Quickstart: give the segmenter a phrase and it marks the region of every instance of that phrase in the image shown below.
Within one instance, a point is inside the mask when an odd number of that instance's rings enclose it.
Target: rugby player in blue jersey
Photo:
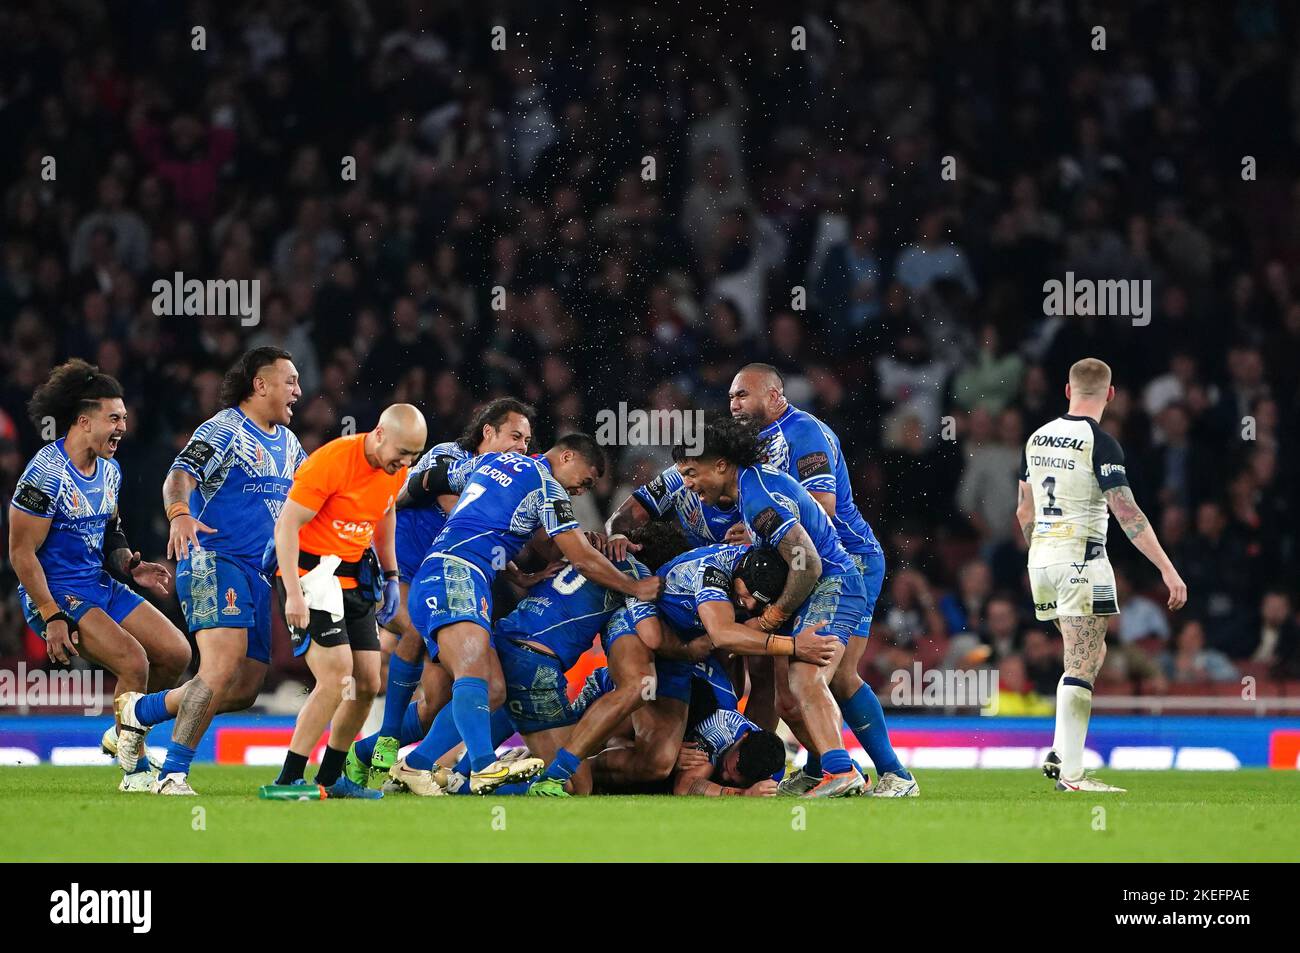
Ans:
[[[50,661],[61,665],[78,655],[112,672],[118,681],[115,702],[119,733],[115,754],[123,771],[120,791],[149,791],[153,781],[144,747],[144,731],[126,725],[121,716],[122,701],[133,693],[173,687],[190,663],[190,650],[184,638],[161,612],[128,587],[131,582],[165,596],[170,575],[164,566],[146,561],[128,545],[118,513],[118,496],[122,478],[120,467],[114,458],[128,422],[120,383],[82,360],[73,359],[57,367],[34,394],[28,409],[37,428],[43,431],[50,420],[63,436],[39,449],[20,476],[10,505],[10,560],[19,581],[19,596],[29,625],[45,640]]]
[[[776,777],[784,770],[786,746],[774,732],[764,730],[736,709],[734,704],[724,704],[698,680],[693,685],[688,721],[678,754],[670,786],[671,793],[683,795],[726,796],[774,796],[778,793]],[[576,710],[588,708],[615,689],[609,668],[602,667],[591,673],[573,706]],[[610,734],[609,742],[623,741],[625,737]]]
[[[756,427],[736,419],[705,424],[703,445],[693,457],[686,446],[675,446],[673,453],[686,484],[709,503],[725,496],[737,500],[746,528],[758,544],[776,548],[790,569],[783,591],[749,624],[769,636],[782,655],[794,655],[797,637],[815,632],[834,637],[839,643],[829,664],[823,667],[797,658],[774,661],[776,685],[790,694],[810,747],[821,756],[824,772],[820,782],[801,795],[807,797],[838,797],[864,793],[867,784],[842,745],[841,716],[828,687],[852,633],[859,628],[866,601],[861,576],[826,515],[801,484],[784,472],[763,463],[764,444]]]
[[[807,630],[796,637],[773,636],[737,622],[737,609],[749,615],[759,615],[785,587],[788,573],[786,563],[774,549],[715,544],[686,551],[658,568],[666,586],[655,607],[665,623],[657,645],[655,701],[633,714],[634,745],[602,751],[592,764],[593,774],[604,789],[640,785],[665,780],[673,769],[686,728],[693,683],[703,680],[722,707],[735,707],[737,698],[730,679],[711,655],[715,648],[741,655],[793,655],[815,666],[826,665],[840,653],[839,641]]]
[[[557,575],[537,585],[510,614],[495,624],[493,641],[506,685],[505,712],[494,713],[494,744],[518,729],[532,756],[564,765],[567,771],[554,783],[561,786],[576,772],[580,758],[591,752],[579,747],[572,758],[565,748],[581,713],[569,704],[565,674],[600,634],[610,664],[630,690],[614,694],[606,705],[615,724],[627,716],[640,701],[642,685],[654,675],[654,658],[645,641],[656,639],[657,628],[653,607],[595,584],[570,564]],[[393,779],[418,794],[437,794],[427,767],[460,742],[452,712],[445,707],[418,748],[389,772]],[[651,570],[630,555],[614,564],[634,579],[649,577]],[[608,625],[615,612],[629,612],[629,621],[617,634]]]
[[[734,500],[722,499],[717,506],[706,503],[696,494],[687,488],[676,467],[670,467],[648,483],[635,489],[616,509],[607,522],[608,540],[616,544],[635,529],[655,520],[677,519],[691,547],[723,542],[737,543],[745,541],[739,512]],[[614,549],[614,554],[621,557],[624,552]]]
[[[421,664],[425,653],[422,635],[412,626],[406,606],[412,578],[446,521],[446,514],[435,490],[449,465],[485,453],[527,452],[531,436],[531,420],[537,413],[530,405],[511,397],[494,399],[478,410],[460,438],[430,447],[412,469],[407,483],[398,499],[396,539],[401,598],[397,614],[382,627],[398,639],[394,648],[388,635],[389,651],[383,719],[376,736],[358,741],[349,754],[347,772],[357,781],[366,769],[386,774],[396,761],[403,724],[415,725],[439,712],[450,697],[451,680],[443,666]],[[416,687],[423,685],[424,705],[409,712]]]
[[[171,744],[154,791],[166,795],[194,795],[187,777],[196,747],[216,714],[245,710],[258,699],[271,659],[272,589],[260,566],[294,476],[306,456],[296,436],[287,428],[302,390],[291,353],[276,347],[260,347],[246,352],[226,374],[221,392],[224,409],[200,425],[175,459],[161,489],[170,527],[168,556],[177,559],[176,590],[183,614],[200,652],[199,668],[195,676],[179,688],[144,696],[131,695],[123,703],[123,721],[129,726],[147,727],[175,717]]]
[[[800,482],[826,513],[861,575],[867,602],[861,620],[829,685],[847,724],[880,774],[871,794],[883,797],[918,796],[918,784],[893,751],[880,702],[858,673],[859,663],[865,650],[875,605],[883,584],[886,567],[882,548],[854,502],[848,471],[837,435],[818,418],[789,404],[784,395],[782,375],[770,365],[753,363],[741,369],[730,386],[730,408],[734,418],[762,427],[760,437],[766,440],[766,462]],[[782,793],[798,794],[816,785],[821,773],[817,756],[810,748],[808,764],[782,783]],[[787,692],[780,692],[779,707],[798,737],[804,732]]]
[[[588,434],[565,435],[538,460],[518,453],[488,454],[467,462],[467,476],[457,504],[414,577],[408,605],[412,621],[454,679],[451,706],[455,725],[467,748],[471,767],[470,791],[484,794],[502,785],[531,777],[545,765],[540,759],[526,758],[511,762],[497,761],[491,740],[490,711],[505,702],[505,687],[498,658],[491,648],[491,583],[539,530],[555,542],[559,552],[586,580],[647,602],[657,597],[662,583],[656,576],[638,580],[624,574],[588,542],[574,515],[570,496],[588,491],[605,470],[604,450]]]

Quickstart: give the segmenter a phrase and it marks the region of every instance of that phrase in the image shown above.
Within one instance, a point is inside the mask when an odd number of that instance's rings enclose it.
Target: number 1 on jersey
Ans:
[[[1042,482],[1042,486],[1047,494],[1048,500],[1047,505],[1043,507],[1043,515],[1048,516],[1062,516],[1063,512],[1060,508],[1056,507],[1055,492],[1056,478],[1053,476],[1047,476]]]

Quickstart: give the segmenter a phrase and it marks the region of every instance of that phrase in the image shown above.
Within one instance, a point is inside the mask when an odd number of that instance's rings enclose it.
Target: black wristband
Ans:
[[[77,627],[75,621],[63,611],[61,609],[43,622],[47,628],[50,623],[57,621],[63,621],[67,626],[70,632],[76,630]]]
[[[384,580],[395,579],[400,579],[400,572],[397,570],[384,570],[383,574]]]

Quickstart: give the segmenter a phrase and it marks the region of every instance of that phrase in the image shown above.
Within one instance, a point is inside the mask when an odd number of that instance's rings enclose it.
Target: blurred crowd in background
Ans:
[[[890,568],[863,674],[884,693],[897,668],[993,664],[1018,711],[1050,704],[1062,663],[1057,632],[1034,620],[1015,515],[1017,467],[1027,433],[1064,410],[1066,369],[1084,355],[1110,362],[1118,391],[1101,424],[1124,446],[1134,491],[1190,588],[1189,607],[1169,616],[1158,577],[1116,529],[1110,544],[1123,612],[1114,622],[1102,691],[1149,694],[1257,677],[1299,680],[1295,421],[1300,411],[1300,19],[1294,6],[1262,0],[1112,3],[832,0],[726,17],[646,3],[543,4],[263,0],[244,2],[50,0],[0,9],[0,491],[5,498],[42,439],[24,405],[52,365],[72,355],[92,360],[126,386],[131,430],[117,455],[126,476],[121,509],[132,541],[155,559],[165,549],[161,480],[194,427],[217,410],[220,376],[244,348],[275,343],[293,352],[305,392],[293,424],[308,451],[350,427],[362,431],[395,399],[422,406],[434,441],[457,435],[476,402],[511,393],[537,405],[537,447],[615,407],[723,409],[734,370],[753,359],[779,367],[791,402],[818,415],[840,434],[859,504],[885,546]],[[261,320],[155,315],[153,281],[184,277],[260,280]],[[1150,280],[1152,318],[1046,316],[1043,282],[1076,278]],[[594,529],[626,493],[669,463],[668,447],[626,447],[580,515]],[[0,656],[43,661],[40,643],[22,624],[7,563],[0,573]]]

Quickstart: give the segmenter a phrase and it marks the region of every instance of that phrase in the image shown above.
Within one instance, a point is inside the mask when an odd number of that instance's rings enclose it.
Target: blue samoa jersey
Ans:
[[[46,537],[36,554],[51,589],[77,590],[99,584],[105,572],[103,547],[106,525],[116,512],[122,476],[119,464],[114,459],[96,458],[94,474],[86,476],[73,465],[64,448],[64,439],[60,439],[39,449],[19,477],[11,505],[24,513],[52,521]]]
[[[697,723],[690,726],[686,734],[686,740],[696,743],[708,757],[710,763],[716,765],[723,754],[746,734],[759,730],[758,726],[737,710],[725,708],[719,708]]]
[[[396,516],[396,543],[400,568],[414,569],[428,552],[432,544],[446,523],[447,516],[437,502],[431,500],[425,505],[398,508]],[[444,458],[459,462],[472,458],[456,441],[447,441],[431,447],[408,472],[410,477],[420,476]],[[404,573],[404,579],[409,582],[408,574]]]
[[[657,574],[665,579],[664,590],[657,603],[660,613],[671,625],[682,641],[689,641],[706,633],[699,615],[699,606],[710,601],[732,602],[732,580],[736,570],[748,547],[728,544],[713,544],[687,551],[660,567]]]
[[[460,493],[460,498],[431,547],[430,553],[439,553],[464,560],[482,571],[489,583],[520,551],[539,526],[551,537],[579,528],[568,493],[554,477],[546,460],[533,458],[516,452],[484,454],[468,458],[450,469],[447,480],[452,489]]]
[[[686,487],[684,481],[676,467],[670,467],[649,483],[634,490],[633,496],[655,519],[667,519],[675,514],[691,546],[701,546],[723,541],[727,531],[741,519],[737,506],[726,509],[715,507],[704,502],[698,494]]]
[[[265,432],[239,408],[225,408],[198,427],[169,469],[179,469],[193,476],[197,482],[189,501],[191,515],[217,532],[200,534],[201,548],[235,558],[259,569],[296,471],[307,457],[296,436],[287,427],[277,424],[271,433]]]
[[[835,493],[836,503],[833,524],[845,549],[852,554],[863,556],[881,552],[881,547],[870,526],[855,505],[847,467],[838,437],[828,426],[811,414],[789,405],[779,418],[761,431],[760,436],[767,441],[766,463],[792,476],[810,492]]]
[[[558,657],[561,668],[567,671],[587,649],[592,647],[595,637],[605,631],[613,614],[624,607],[628,610],[627,623],[634,628],[641,621],[656,614],[653,605],[605,588],[589,580],[570,564],[554,576],[534,586],[512,612],[498,623],[495,634],[512,640],[535,642],[547,647]],[[650,570],[633,557],[628,557],[613,564],[621,571],[633,578],[645,578],[651,575]]]
[[[801,524],[813,543],[821,560],[823,576],[857,573],[857,569],[825,512],[802,485],[786,473],[767,464],[743,468],[738,475],[739,504],[746,527],[756,542],[775,548],[795,525]]]

